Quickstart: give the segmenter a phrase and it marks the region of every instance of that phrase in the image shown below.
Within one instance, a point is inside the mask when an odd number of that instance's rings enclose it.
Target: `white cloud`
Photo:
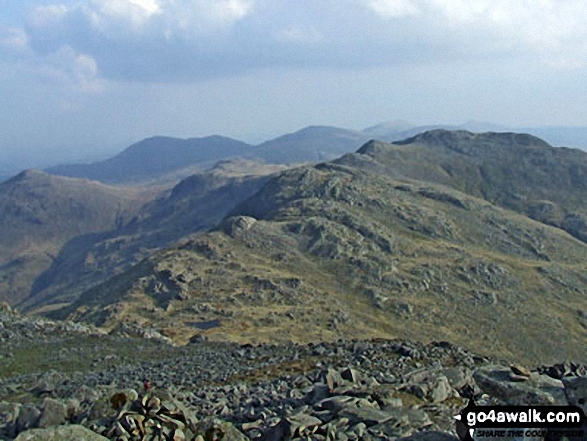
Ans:
[[[307,29],[293,26],[280,30],[277,35],[278,39],[285,41],[289,41],[298,43],[311,44],[319,43],[324,40],[324,35],[314,28]]]
[[[106,30],[112,22],[128,22],[136,30],[140,29],[153,17],[162,13],[161,6],[157,0],[92,0],[89,5],[83,6],[85,13],[90,17],[91,21],[95,27],[102,30]]]
[[[369,0],[369,6],[379,15],[386,19],[404,17],[419,14],[421,11],[416,2],[412,0]]]
[[[69,11],[68,6],[61,4],[56,4],[52,5],[39,6],[34,8],[30,16],[30,24],[35,27],[42,27],[56,24],[64,18]]]
[[[76,82],[83,91],[96,92],[102,90],[104,82],[99,77],[97,62],[91,56],[84,54],[76,54],[72,66],[72,71]]]
[[[69,89],[70,92],[95,93],[102,91],[107,83],[99,75],[98,65],[95,59],[89,55],[78,52],[70,46],[63,46],[56,52],[44,57],[43,63],[39,65],[39,69],[45,77],[58,84]]]
[[[583,65],[582,61],[571,58],[584,56],[587,51],[587,29],[582,22],[587,15],[587,3],[582,0],[393,0],[365,0],[368,7],[383,19],[396,19],[407,16],[416,16],[421,20],[423,29],[436,29],[438,38],[444,33],[462,38],[461,46],[475,52],[493,53],[506,48],[530,51],[549,59],[567,60],[562,64],[569,66]]]
[[[218,0],[211,2],[202,2],[204,7],[210,7],[212,12],[211,16],[217,20],[223,22],[232,22],[244,18],[252,9],[252,2],[245,0]]]
[[[4,28],[0,27],[0,47],[5,51],[15,53],[25,53],[29,52],[29,37],[25,30],[21,28],[16,27],[12,27]]]
[[[169,39],[169,34],[173,34],[180,30],[182,36],[205,33],[209,33],[228,28],[233,24],[243,19],[253,11],[254,4],[253,0],[167,0],[164,7],[165,11],[164,18],[166,22],[165,36]]]
[[[111,33],[112,29],[122,25],[130,24],[131,30],[140,32],[150,25],[162,36],[168,40],[177,31],[192,33],[207,32],[226,27],[242,19],[253,10],[253,0],[92,0],[87,4],[79,2],[75,9],[82,10],[84,15],[89,18],[95,28],[105,33]]]
[[[277,66],[328,66],[333,68],[366,67],[404,63],[413,64],[470,59],[492,59],[503,56],[540,59],[547,68],[577,69],[583,66],[587,56],[587,28],[583,27],[582,18],[587,16],[587,4],[580,0],[337,0],[281,2],[266,0],[56,0],[62,3],[35,8],[24,31],[0,32],[0,45],[5,54],[7,46],[35,49],[40,61],[67,46],[79,54],[86,54],[95,64],[94,74],[86,63],[86,77],[91,85],[96,78],[167,81],[197,80],[217,75],[237,75],[251,69]],[[69,75],[78,85],[84,83],[75,75]]]

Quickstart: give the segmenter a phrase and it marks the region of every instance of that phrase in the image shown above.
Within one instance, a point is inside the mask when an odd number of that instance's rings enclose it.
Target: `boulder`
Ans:
[[[55,426],[42,429],[31,429],[19,434],[15,441],[69,441],[73,440],[80,441],[108,441],[108,439],[80,425],[66,425],[62,426]]]
[[[363,408],[347,408],[340,412],[340,416],[343,417],[348,418],[350,424],[364,423],[369,427],[388,422],[388,421],[393,420],[395,424],[403,419],[404,417],[401,412],[395,411],[387,411],[367,407]]]
[[[526,381],[518,381],[518,378],[512,378],[511,371],[509,367],[490,365],[477,370],[474,374],[474,378],[481,391],[497,399],[504,404],[511,405],[566,405],[567,403],[563,383],[559,380],[534,372],[528,377]]]
[[[27,404],[22,406],[18,415],[17,420],[15,426],[16,432],[18,433],[31,428],[36,428],[40,417],[41,413],[37,407]]]
[[[255,218],[247,216],[235,216],[227,219],[223,222],[222,227],[226,234],[232,237],[236,237],[248,230],[258,221]]]
[[[408,380],[408,384],[404,387],[404,390],[420,398],[436,403],[443,402],[453,394],[453,390],[450,381],[441,370],[433,369],[429,370],[423,371],[410,376]]]
[[[198,424],[198,433],[205,433],[204,438],[205,440],[212,439],[218,439],[234,441],[248,441],[248,438],[231,423],[216,419],[204,421]]]
[[[38,422],[37,425],[40,428],[46,428],[50,426],[56,426],[65,423],[67,415],[67,409],[66,405],[62,402],[51,398],[45,398],[43,405],[43,409]]]
[[[14,403],[0,402],[0,433],[4,432],[8,434],[11,438],[14,438],[16,429],[16,425],[22,405]]]
[[[562,380],[564,387],[565,393],[569,404],[581,408],[587,416],[587,377],[572,377],[570,378],[563,378]]]
[[[307,436],[312,434],[322,425],[322,421],[314,416],[303,413],[299,413],[295,415],[287,418],[288,422],[290,423],[291,431],[292,435],[296,436]]]

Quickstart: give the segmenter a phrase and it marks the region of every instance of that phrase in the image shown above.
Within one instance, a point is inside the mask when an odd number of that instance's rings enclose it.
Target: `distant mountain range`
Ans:
[[[142,141],[109,160],[71,168],[118,185],[27,170],[0,185],[0,298],[24,311],[93,323],[111,329],[123,323],[151,326],[181,344],[202,333],[212,339],[244,342],[293,340],[302,342],[339,338],[402,337],[425,340],[446,340],[507,358],[513,353],[533,363],[571,357],[587,362],[582,345],[587,327],[587,153],[573,148],[552,148],[547,142],[529,134],[435,130],[413,133],[399,122],[355,132],[329,127],[311,127],[257,146],[219,137],[184,140],[158,138]],[[400,136],[412,135],[392,143],[368,139]],[[200,170],[219,159],[213,168]]]
[[[422,132],[436,129],[459,130],[467,130],[475,132],[519,132],[532,134],[543,138],[552,145],[587,148],[587,127],[568,128],[562,127],[514,129],[490,124],[472,121],[461,125],[442,125],[414,126],[404,122],[398,122],[382,124],[359,131],[353,131],[335,127],[321,126],[310,126],[291,134],[284,135],[256,146],[222,136],[214,136],[202,138],[181,139],[168,137],[155,137],[146,139],[135,144],[109,159],[89,164],[60,165],[46,169],[48,173],[64,176],[84,178],[113,184],[177,182],[199,170],[205,170],[221,160],[236,158],[254,159],[274,164],[283,164],[317,162],[330,160],[347,153],[354,152],[367,141],[373,139],[392,142],[408,138]]]

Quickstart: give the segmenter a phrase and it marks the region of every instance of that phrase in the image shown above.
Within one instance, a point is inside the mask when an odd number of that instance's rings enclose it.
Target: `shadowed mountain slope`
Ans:
[[[282,170],[285,166],[272,166],[250,161],[224,161],[208,171],[201,172],[183,180],[176,186],[158,198],[144,205],[133,218],[117,229],[96,234],[87,234],[74,237],[62,247],[52,265],[35,280],[28,298],[18,304],[19,308],[28,311],[39,308],[45,308],[73,301],[83,291],[127,269],[159,248],[169,246],[186,235],[208,230],[219,223],[226,214],[238,204],[252,195],[268,180],[267,175]]]
[[[334,162],[286,171],[268,181],[261,189],[231,212],[216,231],[197,237],[188,237],[175,247],[156,253],[127,271],[84,293],[77,302],[53,315],[84,320],[112,328],[125,321],[153,325],[180,343],[202,333],[213,339],[247,342],[264,341],[311,341],[344,337],[406,337],[424,340],[448,340],[484,353],[537,362],[566,358],[586,361],[583,344],[587,327],[587,277],[584,271],[587,245],[563,231],[497,205],[497,187],[483,187],[478,166],[470,170],[473,163],[502,158],[504,170],[516,164],[504,151],[524,157],[532,151],[551,151],[547,145],[526,135],[480,135],[472,146],[473,134],[434,132],[398,145],[368,143],[356,153]],[[494,156],[489,147],[503,154]],[[456,181],[464,191],[454,189]],[[446,171],[449,161],[454,169]]]
[[[0,301],[8,301],[14,304],[26,296],[35,277],[49,267],[63,244],[76,236],[116,229],[123,225],[150,196],[148,192],[134,189],[109,187],[96,182],[54,176],[35,170],[27,170],[0,185]]]

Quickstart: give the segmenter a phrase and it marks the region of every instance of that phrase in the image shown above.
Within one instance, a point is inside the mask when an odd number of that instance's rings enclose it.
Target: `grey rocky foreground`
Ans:
[[[271,345],[243,346],[202,341],[180,348],[158,341],[130,337],[123,332],[107,335],[75,325],[65,330],[52,323],[35,321],[14,315],[0,314],[1,355],[8,361],[12,350],[16,358],[23,347],[35,341],[69,341],[74,335],[82,355],[107,347],[112,349],[111,360],[88,360],[88,367],[72,372],[45,369],[42,365],[21,375],[6,375],[0,379],[0,439],[34,440],[89,439],[133,440],[148,439],[173,440],[240,440],[253,439],[269,441],[287,439],[333,440],[456,440],[455,416],[473,396],[479,404],[584,404],[587,393],[585,366],[568,363],[531,370],[478,356],[446,342],[426,344],[401,341],[343,341],[305,345]],[[154,348],[157,359],[140,358],[142,351]],[[145,391],[143,379],[149,379],[154,387]]]

